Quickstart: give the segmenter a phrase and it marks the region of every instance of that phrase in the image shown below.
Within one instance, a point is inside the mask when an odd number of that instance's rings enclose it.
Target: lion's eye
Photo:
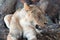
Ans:
[[[46,25],[48,23],[43,23]]]

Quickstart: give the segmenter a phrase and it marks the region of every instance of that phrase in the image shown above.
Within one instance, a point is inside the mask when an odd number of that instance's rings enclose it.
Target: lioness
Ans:
[[[11,14],[4,17],[4,20],[6,24],[9,29],[9,33],[7,37],[7,40],[18,40],[18,38],[22,36],[22,35],[28,39],[29,40],[37,40],[36,35],[37,31],[39,34],[40,30],[38,32],[35,27],[37,23],[40,27],[44,27],[45,26],[44,22],[45,23],[48,21],[44,18],[46,17],[42,14],[44,14],[40,9],[40,8],[34,5],[32,5],[28,6],[27,3],[24,3],[24,8],[20,10],[21,9],[17,10],[12,16]],[[42,20],[41,21],[41,19],[42,19]]]

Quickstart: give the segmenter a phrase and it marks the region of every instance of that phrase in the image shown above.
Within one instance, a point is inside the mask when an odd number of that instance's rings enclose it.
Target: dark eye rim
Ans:
[[[30,0],[25,0],[25,2],[29,5],[33,4],[34,3]]]
[[[48,23],[43,23],[46,25]]]

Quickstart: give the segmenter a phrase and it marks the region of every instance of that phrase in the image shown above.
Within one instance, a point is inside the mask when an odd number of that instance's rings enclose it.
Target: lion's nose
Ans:
[[[35,29],[41,30],[41,27],[40,29],[39,25],[34,26],[37,28]]]

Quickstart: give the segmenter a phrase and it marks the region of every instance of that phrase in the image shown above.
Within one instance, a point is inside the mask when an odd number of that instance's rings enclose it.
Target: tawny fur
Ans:
[[[45,26],[44,23],[46,22],[45,17],[43,13],[40,9],[37,8],[39,7],[33,6],[28,6],[25,4],[24,3],[24,8],[20,10],[20,9],[16,11],[13,15],[8,15],[4,17],[4,20],[6,24],[9,29],[9,33],[7,37],[7,40],[18,40],[18,38],[22,36],[22,32],[23,34],[23,36],[27,38],[29,40],[37,40],[36,35],[36,30],[35,26],[37,23],[40,27],[44,27]],[[27,11],[26,9],[27,6]],[[26,6],[26,7],[25,8],[25,6]]]

